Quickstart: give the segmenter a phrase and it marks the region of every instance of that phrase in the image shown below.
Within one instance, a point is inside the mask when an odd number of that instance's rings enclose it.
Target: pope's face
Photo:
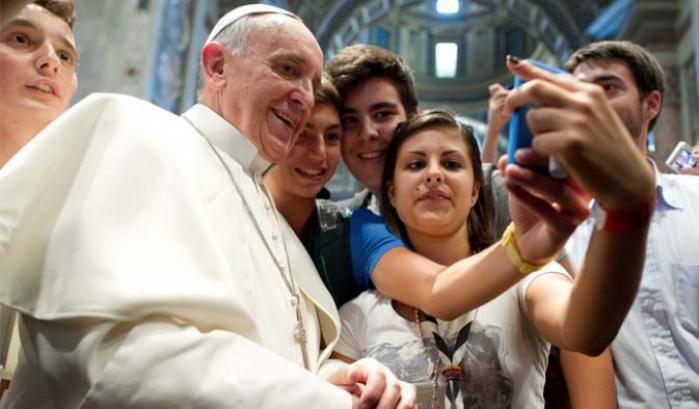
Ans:
[[[285,157],[310,118],[314,100],[314,87],[319,84],[322,71],[322,52],[311,32],[298,20],[284,16],[269,16],[280,20],[276,25],[257,28],[251,32],[245,51],[240,55],[226,55],[224,65],[226,81],[221,103],[222,116],[237,127],[256,147],[263,158],[274,163]]]
[[[49,123],[66,110],[77,87],[76,66],[78,57],[72,32],[66,22],[44,8],[34,4],[29,4],[13,19],[3,26],[0,32],[0,80],[1,120],[11,119],[22,123],[26,121]]]

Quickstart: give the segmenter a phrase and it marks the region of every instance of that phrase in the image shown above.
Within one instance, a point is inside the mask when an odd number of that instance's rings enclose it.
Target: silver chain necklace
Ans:
[[[207,142],[223,166],[237,194],[242,200],[247,213],[252,221],[266,248],[272,258],[291,297],[290,301],[295,310],[296,322],[293,335],[301,350],[305,369],[310,369],[308,353],[306,347],[307,338],[300,305],[300,297],[295,285],[293,275],[283,264],[272,249],[263,232],[257,220],[254,216],[251,208],[242,190],[236,182],[229,167],[225,162],[218,151],[208,138],[200,133]],[[273,200],[267,196],[267,199],[271,202],[276,218],[278,214]],[[287,260],[288,265],[288,253],[283,235],[281,235]],[[189,123],[196,129],[197,129],[191,122]],[[188,122],[190,120],[184,117]]]

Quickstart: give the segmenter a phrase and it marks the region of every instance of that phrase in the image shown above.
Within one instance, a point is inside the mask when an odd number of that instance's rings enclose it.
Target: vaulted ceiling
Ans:
[[[537,30],[534,24],[538,23],[542,32],[548,31],[552,36],[552,46],[559,48],[563,44],[576,49],[584,39],[584,29],[612,0],[587,0],[583,1],[563,0],[461,0],[463,10],[473,8],[494,8],[525,28]],[[360,25],[367,26],[391,11],[420,6],[424,9],[430,8],[435,0],[342,0],[338,1],[326,0],[283,0],[281,1],[269,1],[265,3],[278,4],[298,14],[316,34],[321,44],[326,47],[330,44],[331,38],[335,34],[355,16],[362,15]],[[236,0],[219,0],[219,9],[223,12],[240,5],[253,2]]]

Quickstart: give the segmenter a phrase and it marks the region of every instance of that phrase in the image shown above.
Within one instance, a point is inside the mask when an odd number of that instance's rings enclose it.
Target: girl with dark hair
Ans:
[[[569,318],[560,316],[565,309],[559,308],[572,294],[572,279],[560,265],[551,261],[490,302],[448,321],[437,319],[410,305],[387,298],[375,291],[367,291],[341,309],[342,335],[335,349],[337,357],[350,362],[368,356],[390,367],[401,379],[417,385],[419,408],[463,407],[498,408],[543,407],[543,392],[550,340],[568,346],[560,323]],[[478,149],[471,130],[459,123],[446,111],[435,110],[422,113],[401,124],[388,148],[382,183],[382,211],[389,224],[412,250],[441,264],[448,265],[483,250],[493,243],[492,206],[483,190],[483,178]]]

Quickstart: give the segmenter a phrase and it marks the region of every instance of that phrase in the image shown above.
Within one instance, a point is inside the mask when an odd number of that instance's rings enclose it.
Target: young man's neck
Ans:
[[[648,140],[647,135],[647,131],[644,131],[642,135],[638,138],[635,141],[635,143],[640,152],[645,156],[648,156],[647,146]]]
[[[312,214],[315,206],[315,199],[304,198],[296,196],[291,196],[285,200],[280,201],[279,203],[275,201],[277,208],[282,215],[292,228],[298,237],[299,236]]]

